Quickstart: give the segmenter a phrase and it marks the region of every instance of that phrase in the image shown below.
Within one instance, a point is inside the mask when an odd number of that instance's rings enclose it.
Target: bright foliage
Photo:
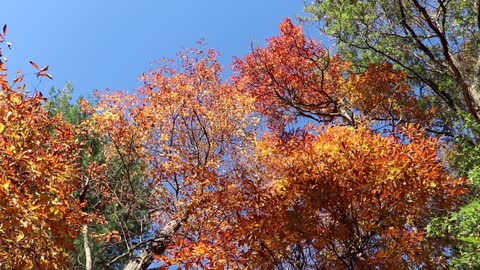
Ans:
[[[430,131],[448,136],[451,141],[449,154],[444,156],[451,171],[468,177],[471,192],[465,206],[457,213],[448,215],[432,224],[430,234],[445,237],[451,269],[478,269],[480,265],[479,232],[480,216],[477,211],[479,194],[477,186],[480,181],[478,170],[479,159],[480,111],[480,2],[475,0],[435,1],[405,0],[398,1],[380,0],[364,0],[360,1],[342,0],[318,0],[305,4],[305,10],[310,16],[306,19],[316,21],[320,31],[334,39],[338,50],[344,58],[352,61],[357,68],[362,68],[372,63],[390,63],[406,72],[409,85],[415,88],[421,102],[425,108],[435,108],[434,113],[436,119],[435,123],[421,123]]]
[[[151,250],[164,266],[177,265],[192,269],[258,268],[293,267],[297,269],[321,268],[334,269],[386,268],[397,269],[445,264],[441,249],[427,241],[424,229],[430,219],[441,212],[455,207],[456,198],[464,192],[463,180],[449,177],[437,156],[439,141],[425,137],[417,126],[403,125],[405,121],[422,121],[430,116],[421,113],[411,90],[404,82],[405,74],[387,65],[370,66],[360,74],[353,72],[348,63],[335,56],[331,58],[317,42],[304,37],[300,28],[285,20],[280,26],[280,36],[269,39],[266,48],[255,49],[251,54],[235,62],[235,73],[231,81],[223,82],[216,52],[209,50],[184,51],[179,55],[180,63],[168,60],[161,62],[159,68],[141,76],[144,85],[137,93],[115,92],[101,97],[90,123],[91,129],[105,136],[107,158],[120,159],[133,155],[145,165],[142,171],[146,184],[151,190],[152,215],[161,229],[173,220],[180,220],[180,225],[169,231],[167,249]],[[292,132],[286,126],[302,117],[315,121]],[[390,125],[389,135],[375,133],[371,129],[381,122]],[[265,116],[270,128],[263,133],[255,116]]]
[[[240,89],[244,89],[260,100],[257,104],[258,111],[272,119],[270,123],[274,125],[280,125],[292,122],[296,115],[306,116],[317,119],[319,115],[329,121],[338,116],[340,106],[345,104],[340,98],[344,79],[341,73],[348,68],[348,63],[344,63],[339,57],[330,58],[328,52],[316,41],[309,39],[303,35],[301,28],[294,26],[290,20],[285,20],[280,26],[280,36],[267,39],[267,48],[255,48],[252,53],[241,59],[237,58],[234,66],[238,74],[236,83]]]
[[[412,128],[404,131],[408,144],[391,137],[384,137],[361,126],[357,128],[335,126],[331,127],[308,129],[283,136],[268,133],[257,145],[257,164],[262,164],[261,177],[266,191],[255,195],[254,201],[260,201],[254,214],[244,218],[243,239],[251,249],[244,255],[250,266],[259,265],[296,265],[297,269],[323,268],[328,269],[406,269],[423,265],[440,266],[443,261],[437,256],[442,250],[427,244],[424,229],[430,218],[438,209],[447,210],[456,204],[451,200],[465,191],[461,186],[464,181],[449,178],[437,157],[437,140],[425,138]]]
[[[82,189],[77,182],[79,169],[88,180],[82,190],[96,191],[91,209],[101,211],[113,206],[127,217],[137,211],[155,222],[149,232],[129,228],[124,218],[121,232],[114,230],[99,235],[106,243],[125,241],[127,250],[118,260],[128,257],[131,263],[145,269],[154,257],[161,261],[164,268],[175,265],[188,269],[285,269],[400,269],[445,266],[442,247],[426,237],[425,227],[431,219],[454,208],[460,195],[465,192],[463,179],[449,176],[438,157],[440,141],[426,137],[419,127],[404,122],[431,121],[429,113],[422,113],[412,90],[404,83],[405,74],[386,64],[372,65],[357,74],[349,63],[336,56],[331,57],[319,43],[304,36],[301,29],[287,19],[280,26],[280,36],[269,39],[265,48],[258,48],[244,58],[235,60],[232,79],[223,80],[217,52],[207,49],[195,49],[179,53],[180,61],[166,60],[159,63],[159,68],[141,76],[144,85],[135,93],[117,91],[98,94],[96,105],[82,104],[86,119],[77,126],[77,139],[84,139],[84,148],[78,148],[72,127],[57,117],[50,117],[42,107],[43,98],[38,94],[29,97],[2,81],[0,124],[2,168],[0,191],[0,231],[9,237],[0,239],[0,259],[9,261],[7,267],[40,268],[59,268],[67,261],[66,250],[85,218],[80,205],[71,194]],[[101,144],[102,153],[81,164],[76,163],[79,157],[88,158],[89,142]],[[379,123],[389,127],[388,131],[377,132]],[[269,126],[258,125],[263,116]],[[144,263],[135,264],[137,254]],[[293,123],[298,127],[292,131],[288,125]],[[37,69],[40,77],[47,69]]]
[[[437,156],[437,140],[424,138],[415,128],[403,130],[410,143],[405,144],[397,139],[373,133],[364,127],[337,127],[307,129],[281,136],[276,134],[266,134],[257,142],[252,158],[244,163],[247,167],[237,169],[241,174],[231,175],[230,179],[221,183],[222,189],[215,192],[217,200],[204,203],[202,209],[209,218],[202,223],[201,231],[196,232],[201,236],[194,239],[178,237],[172,249],[177,251],[172,258],[158,257],[163,260],[182,265],[187,268],[223,269],[227,268],[258,269],[288,268],[301,269],[404,269],[419,267],[443,268],[447,265],[441,249],[427,240],[424,228],[433,216],[454,207],[456,198],[465,192],[463,180],[449,177]]]
[[[304,117],[319,122],[343,121],[351,125],[356,125],[356,118],[365,118],[376,121],[384,122],[391,127],[402,121],[426,121],[431,118],[429,112],[425,113],[416,101],[414,93],[405,82],[405,73],[394,69],[389,64],[370,65],[360,73],[352,69],[351,64],[347,61],[343,61],[338,55],[331,57],[325,49],[316,41],[304,36],[300,27],[294,26],[290,20],[286,19],[280,24],[280,36],[268,39],[266,48],[256,48],[243,59],[236,59],[234,67],[237,73],[235,80],[237,87],[250,93],[259,100],[256,104],[258,111],[267,117],[271,126],[282,127],[300,117]]]
[[[253,143],[256,120],[251,114],[254,112],[253,99],[237,91],[234,87],[221,81],[221,68],[217,61],[217,53],[212,50],[192,50],[182,52],[179,56],[180,64],[166,59],[158,69],[141,76],[144,85],[137,93],[116,92],[102,96],[95,108],[96,112],[88,122],[92,132],[103,135],[105,143],[104,150],[107,160],[142,160],[142,164],[149,164],[140,171],[147,187],[150,191],[150,200],[151,216],[160,227],[177,218],[188,219],[174,238],[179,242],[195,239],[195,243],[208,232],[212,232],[214,224],[218,224],[223,216],[218,207],[226,202],[225,190],[228,182],[232,181],[236,164],[248,155],[248,145]],[[181,259],[187,260],[183,249],[175,248],[168,251],[169,264]]]
[[[71,126],[58,117],[50,118],[42,104],[45,100],[39,92],[30,97],[20,87],[12,89],[2,77],[0,96],[0,232],[0,267],[7,269],[60,269],[69,264],[69,248],[73,247],[72,241],[76,237],[80,225],[84,220],[80,205],[73,196],[79,187],[76,165],[78,145],[74,137],[74,131]]]

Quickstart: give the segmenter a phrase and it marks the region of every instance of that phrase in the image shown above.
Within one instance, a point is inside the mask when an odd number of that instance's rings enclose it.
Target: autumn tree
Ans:
[[[111,91],[100,94],[92,105],[83,100],[77,106],[70,106],[68,93],[56,95],[45,105],[40,93],[28,95],[22,86],[14,88],[1,76],[0,133],[2,155],[0,231],[8,237],[0,239],[0,257],[6,268],[61,268],[67,266],[69,259],[67,251],[81,227],[86,268],[148,269],[156,260],[160,268],[175,266],[187,269],[286,269],[445,268],[447,263],[443,247],[426,235],[426,226],[431,220],[454,209],[460,195],[465,192],[463,179],[451,176],[444,168],[439,153],[440,140],[428,137],[423,128],[439,118],[435,116],[436,106],[423,104],[406,81],[409,75],[390,63],[372,64],[360,69],[336,54],[332,56],[316,41],[304,36],[302,29],[287,19],[280,24],[280,34],[268,40],[265,48],[256,48],[244,58],[235,60],[233,76],[224,80],[217,52],[205,47],[182,51],[176,60],[159,61],[158,68],[140,76],[143,84],[137,92]],[[32,62],[38,76],[50,77],[48,67],[40,68]],[[12,84],[23,80],[19,74]],[[62,120],[62,115],[73,123]]]
[[[238,241],[249,248],[239,254],[250,267],[286,269],[405,269],[420,267],[445,268],[445,261],[441,254],[443,248],[434,245],[426,239],[424,229],[431,217],[452,207],[451,200],[461,189],[458,185],[463,182],[448,177],[437,157],[437,142],[433,139],[427,139],[413,129],[404,130],[409,142],[405,143],[391,136],[387,137],[372,132],[365,127],[321,127],[308,128],[281,136],[277,134],[266,134],[257,144],[256,161],[257,165],[255,193],[246,185],[237,191],[252,199],[243,210],[245,214],[230,231]]]
[[[11,84],[6,80],[7,72],[4,62],[0,62],[0,152],[1,171],[0,176],[0,231],[2,235],[0,242],[0,267],[6,269],[62,269],[70,264],[68,253],[73,247],[72,243],[85,219],[81,203],[72,195],[81,187],[76,161],[79,145],[74,136],[75,132],[73,127],[59,117],[50,117],[42,104],[45,100],[39,92],[30,94],[21,83],[23,77],[19,72]],[[38,76],[51,77],[47,72],[48,67],[40,68],[32,62]],[[3,42],[7,27],[4,26],[0,42]]]
[[[347,58],[353,60],[356,66],[360,68],[372,63],[391,63],[403,69],[408,75],[408,82],[422,95],[421,102],[433,105],[438,108],[435,112],[437,120],[431,129],[453,138],[450,147],[456,151],[449,151],[448,159],[451,169],[462,175],[468,176],[474,187],[479,180],[475,160],[479,160],[478,149],[479,130],[472,121],[479,122],[480,73],[479,36],[480,19],[479,12],[480,3],[476,1],[419,1],[415,0],[401,1],[313,1],[305,10],[311,14],[310,20],[320,21],[321,32],[334,37],[342,54]],[[451,248],[453,256],[459,255],[458,260],[452,258],[452,262],[468,262],[469,267],[478,267],[480,263],[477,245],[471,243],[471,239],[476,239],[476,228],[466,224],[477,224],[480,217],[475,217],[478,193],[477,188],[472,188],[471,197],[460,212],[451,217],[445,217],[443,225],[437,224],[432,227],[432,233],[439,235],[433,228],[450,228],[448,233],[445,229],[439,230],[448,235],[454,235]],[[462,213],[469,213],[465,217]]]
[[[127,158],[131,154],[145,162],[140,175],[150,192],[150,216],[156,223],[151,236],[138,243],[129,253],[130,261],[125,269],[146,269],[152,262],[154,256],[166,255],[164,263],[173,264],[184,258],[188,258],[182,263],[189,264],[188,259],[196,259],[182,247],[182,243],[201,242],[210,233],[215,233],[215,228],[210,224],[217,224],[226,217],[217,207],[228,202],[226,193],[227,184],[236,168],[235,164],[244,156],[253,138],[255,118],[249,115],[253,110],[253,100],[237,91],[229,84],[221,81],[221,68],[217,60],[217,52],[206,49],[181,52],[179,64],[170,64],[170,60],[161,63],[159,68],[141,77],[145,87],[140,88],[138,93],[115,92],[102,96],[90,121],[92,129],[105,137],[105,151],[107,160],[114,159],[129,162],[132,158]],[[167,249],[172,243],[176,243],[179,247]]]
[[[252,53],[236,60],[233,66],[236,72],[235,81],[237,88],[249,93],[257,99],[256,106],[259,112],[267,117],[269,124],[285,126],[301,118],[320,123],[342,123],[355,126],[357,121],[365,119],[378,123],[382,127],[393,127],[406,122],[420,123],[427,125],[433,121],[431,113],[436,108],[432,107],[427,108],[420,104],[414,92],[405,82],[406,74],[389,64],[369,65],[362,72],[358,72],[349,61],[344,60],[338,55],[331,56],[321,45],[318,41],[309,38],[304,35],[301,28],[294,26],[290,19],[285,19],[280,26],[280,35],[267,40],[268,45],[264,48],[254,48]]]
[[[280,26],[280,35],[269,39],[265,48],[257,48],[243,59],[237,59],[235,67],[238,73],[235,84],[256,97],[256,106],[269,122],[277,120],[279,115],[288,122],[304,125],[305,120],[312,122],[294,132],[272,128],[273,134],[264,137],[266,149],[259,150],[266,157],[257,164],[273,164],[265,179],[279,179],[270,183],[283,195],[271,204],[265,204],[259,215],[266,213],[265,218],[267,225],[272,219],[276,224],[272,228],[280,228],[276,240],[267,239],[275,234],[263,225],[257,225],[265,240],[257,246],[257,253],[264,259],[270,256],[270,261],[280,269],[291,267],[295,269],[326,268],[352,269],[373,268],[395,268],[402,269],[429,265],[440,267],[446,267],[442,246],[424,238],[426,226],[432,217],[447,213],[455,205],[446,198],[453,198],[456,192],[463,192],[460,186],[463,182],[449,178],[437,156],[437,140],[425,139],[419,130],[415,131],[408,122],[426,125],[433,120],[429,112],[425,113],[414,93],[405,82],[405,73],[395,70],[390,64],[370,65],[360,73],[349,64],[338,57],[318,54],[323,50],[320,45],[304,36],[300,28],[285,20]],[[390,196],[386,182],[374,180],[391,178],[382,172],[381,166],[375,165],[371,175],[367,176],[369,165],[378,157],[389,172],[405,170],[420,173],[407,165],[401,165],[404,153],[408,164],[432,169],[440,178],[425,175],[429,180],[422,180],[406,172],[395,174]],[[362,198],[364,192],[382,208],[392,203],[392,209],[405,203],[405,209],[421,208],[420,212],[410,215],[406,212],[386,215],[387,219],[383,220],[382,211]],[[370,193],[378,183],[386,193]],[[387,230],[397,230],[399,238],[394,240]],[[374,218],[368,214],[363,222],[361,216],[370,212],[380,215]],[[391,153],[383,157],[384,149],[390,149],[401,156]],[[306,232],[313,228],[312,234],[319,238],[309,239]],[[355,170],[357,157],[360,170],[350,174],[348,170]],[[386,230],[381,229],[384,223],[395,222]],[[424,155],[416,160],[409,151]],[[419,184],[419,193],[415,195],[410,191]],[[297,239],[288,242],[288,235],[299,235]],[[401,194],[406,195],[395,202],[389,200]],[[284,201],[291,202],[282,210],[278,208]],[[302,191],[300,196],[294,195],[297,185]],[[378,125],[393,127],[391,131],[379,128]],[[337,157],[336,149],[348,149]],[[355,128],[339,128],[338,125],[349,125]],[[290,233],[284,233],[289,228],[299,229]],[[309,210],[309,203],[320,203]],[[360,146],[366,137],[369,145]],[[337,168],[342,168],[334,174],[327,173]],[[344,167],[340,164],[343,159],[349,163]],[[278,108],[283,114],[271,113]],[[394,250],[381,250],[394,245]],[[286,223],[285,228],[280,225],[280,219]],[[394,216],[399,216],[403,221],[395,220]],[[274,246],[286,239],[282,246]],[[377,149],[369,143],[379,144]],[[314,219],[311,223],[307,221],[310,216]],[[320,58],[322,65],[314,62]],[[283,217],[272,218],[277,213]],[[285,175],[281,174],[284,169],[288,171]],[[424,160],[430,163],[421,165]],[[263,202],[269,199],[256,199]],[[377,134],[368,129],[377,130]],[[342,206],[343,199],[347,204]]]
[[[144,86],[134,93],[122,91],[108,92],[101,96],[95,106],[86,108],[93,113],[85,125],[102,139],[106,161],[140,162],[142,168],[135,172],[149,190],[148,201],[149,216],[154,222],[150,235],[135,243],[127,254],[129,261],[124,269],[147,269],[156,259],[160,267],[166,268],[173,265],[189,269],[263,268],[294,269],[330,268],[343,269],[446,266],[442,248],[426,237],[425,228],[431,219],[454,208],[458,196],[464,192],[462,179],[449,176],[437,155],[440,143],[437,139],[427,138],[420,126],[405,123],[414,122],[427,125],[433,118],[423,112],[415,93],[405,82],[407,74],[388,64],[372,65],[360,73],[338,56],[330,56],[319,43],[304,36],[300,28],[285,20],[280,26],[280,35],[269,39],[265,48],[254,49],[252,53],[234,62],[234,75],[224,81],[216,52],[203,47],[181,52],[177,60],[160,61],[158,69],[140,76]],[[101,175],[105,167],[99,166],[95,168]],[[265,120],[266,126],[258,126],[259,121]]]

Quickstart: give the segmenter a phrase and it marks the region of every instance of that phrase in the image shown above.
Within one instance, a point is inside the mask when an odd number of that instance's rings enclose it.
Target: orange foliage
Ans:
[[[1,267],[7,269],[60,269],[69,263],[68,253],[79,230],[79,226],[84,220],[80,205],[74,200],[73,193],[79,189],[76,167],[77,148],[72,127],[59,118],[51,119],[42,106],[43,99],[39,93],[29,97],[15,90],[3,88],[0,93],[0,160],[1,164],[0,183],[0,254]]]
[[[329,269],[400,269],[443,266],[442,249],[427,242],[424,228],[431,218],[456,206],[456,198],[465,192],[463,179],[450,178],[437,156],[439,141],[423,136],[417,127],[395,125],[405,121],[428,122],[429,116],[420,110],[412,91],[405,83],[405,74],[387,65],[371,65],[359,74],[337,56],[330,57],[317,41],[309,39],[287,19],[280,26],[280,36],[269,39],[266,48],[258,48],[244,58],[235,60],[235,75],[229,80],[222,80],[222,70],[217,60],[218,53],[208,49],[184,51],[179,55],[180,62],[165,60],[159,67],[140,78],[144,85],[135,93],[120,91],[97,94],[98,102],[94,107],[83,101],[82,106],[91,117],[82,123],[77,131],[58,117],[50,118],[42,106],[43,98],[37,93],[29,98],[21,85],[14,89],[6,80],[4,64],[0,62],[0,160],[2,164],[0,176],[0,266],[6,268],[61,269],[69,263],[67,251],[86,218],[72,194],[79,189],[79,144],[75,138],[92,139],[102,143],[102,165],[92,161],[84,171],[95,191],[101,193],[102,205],[125,202],[135,208],[135,187],[128,181],[140,179],[149,191],[148,213],[159,228],[176,220],[181,222],[160,238],[167,250],[150,250],[154,258],[163,262],[163,266],[180,265],[188,269],[270,269],[283,267]],[[375,121],[383,121],[393,126],[392,135],[378,134],[370,130]],[[97,233],[94,238],[115,242],[122,241],[123,231]],[[299,118],[306,117],[315,121],[293,132],[286,131],[286,126]],[[271,129],[263,135],[258,125],[257,112],[265,116]],[[31,61],[37,76],[51,77],[47,66],[43,68]],[[121,185],[118,192],[111,192],[112,186]],[[18,74],[13,83],[21,82],[22,76]]]
[[[427,111],[421,108],[416,102],[415,96],[409,85],[407,85],[405,72],[394,70],[390,64],[381,64],[377,65],[371,64],[360,74],[350,74],[349,78],[343,86],[343,92],[354,110],[358,110],[373,120],[409,121],[414,121],[418,123],[427,123],[432,118],[433,112],[433,108]]]
[[[269,39],[265,48],[256,48],[243,59],[236,59],[234,66],[236,72],[235,83],[239,89],[249,93],[257,99],[256,105],[260,113],[267,117],[270,126],[280,128],[303,117],[320,122],[331,122],[340,120],[352,125],[356,125],[356,118],[367,118],[372,120],[392,122],[405,121],[424,121],[430,118],[416,102],[413,92],[405,82],[405,73],[394,70],[391,65],[371,65],[360,73],[356,73],[351,67],[350,63],[344,61],[337,55],[331,57],[327,51],[316,41],[304,36],[300,27],[295,27],[289,19],[285,19],[280,25],[280,35]]]
[[[77,235],[84,218],[80,205],[72,195],[79,187],[76,159],[79,145],[76,141],[72,127],[60,118],[51,118],[43,107],[44,99],[40,93],[36,93],[32,96],[27,96],[24,85],[13,86],[24,78],[19,72],[11,85],[6,79],[7,75],[4,63],[0,61],[0,181],[0,269],[63,269],[70,263],[69,252],[73,246],[73,240]],[[6,26],[4,26],[0,42],[2,42],[6,33]],[[40,72],[40,76],[49,76],[43,75],[49,68],[45,67]]]
[[[265,115],[271,119],[270,124],[275,126],[284,125],[292,121],[299,115],[325,121],[330,121],[338,115],[339,107],[343,104],[339,97],[343,81],[342,72],[347,68],[345,63],[338,57],[331,58],[326,50],[316,41],[308,38],[303,35],[301,28],[294,26],[290,20],[286,19],[280,24],[280,36],[268,39],[266,48],[255,48],[252,53],[242,59],[236,58],[234,68],[238,73],[235,79],[237,87],[252,94],[258,101],[256,105],[259,112]]]
[[[200,267],[211,269],[237,268],[246,269],[270,269],[295,265],[296,269],[406,269],[418,267],[442,268],[445,264],[441,248],[432,245],[426,238],[424,229],[431,217],[455,207],[457,197],[465,192],[463,180],[449,177],[437,156],[438,142],[434,139],[425,138],[412,128],[402,131],[410,143],[404,143],[393,137],[385,137],[373,133],[363,126],[356,128],[335,126],[308,129],[285,135],[267,134],[256,144],[255,153],[244,168],[236,168],[241,174],[234,174],[222,184],[222,189],[209,195],[217,199],[203,204],[203,213],[209,218],[202,222],[202,229],[195,240],[178,236],[174,245],[169,247],[176,252],[163,261],[193,269]]]
[[[150,250],[165,268],[171,265],[180,265],[188,269],[272,269],[276,267],[343,269],[402,269],[412,267],[442,266],[441,248],[431,246],[425,236],[425,224],[440,211],[447,211],[455,206],[455,199],[464,192],[462,179],[452,179],[444,169],[437,155],[439,144],[437,140],[423,137],[418,128],[404,127],[392,129],[394,135],[386,136],[371,131],[371,120],[398,121],[404,118],[415,122],[422,117],[412,92],[404,83],[404,74],[384,65],[368,67],[362,74],[356,74],[338,57],[330,57],[318,43],[304,37],[300,29],[286,19],[281,25],[281,36],[270,39],[266,48],[260,49],[235,62],[236,73],[231,81],[222,81],[221,68],[217,61],[217,53],[212,50],[194,50],[181,52],[179,64],[174,61],[162,61],[158,69],[141,76],[144,86],[135,94],[120,91],[101,95],[92,117],[85,125],[103,138],[106,159],[123,161],[140,160],[143,165],[140,176],[150,190],[151,216],[160,228],[174,220],[181,220],[180,230],[175,226],[158,240],[168,249]],[[296,120],[299,115],[329,124],[311,124],[294,132],[287,132],[284,126]],[[263,135],[257,125],[256,112],[266,116],[272,129]],[[340,122],[351,126],[334,126]],[[362,124],[354,118],[361,119],[368,124]]]
[[[177,63],[167,60],[161,63],[159,68],[141,76],[144,86],[136,93],[130,94],[126,92],[118,91],[101,96],[95,109],[95,113],[88,123],[90,130],[103,136],[105,144],[104,149],[107,159],[116,160],[140,159],[146,166],[141,172],[150,191],[151,215],[160,227],[179,217],[188,219],[176,235],[174,240],[180,245],[169,250],[164,258],[165,262],[172,264],[181,259],[185,259],[184,263],[188,262],[187,249],[183,249],[180,243],[187,241],[199,241],[204,234],[215,230],[212,224],[225,218],[216,205],[227,202],[225,192],[237,169],[236,165],[249,155],[249,145],[253,146],[253,142],[257,120],[252,114],[254,110],[253,99],[239,92],[231,85],[221,81],[221,68],[217,60],[218,54],[212,50],[192,50],[182,52],[179,56],[181,62]]]
[[[256,209],[254,215],[247,215],[240,219],[236,239],[242,239],[248,250],[243,256],[250,266],[257,265],[288,264],[294,262],[329,269],[406,269],[413,266],[438,264],[436,256],[442,251],[437,247],[432,250],[425,240],[425,226],[438,209],[445,211],[454,206],[455,197],[466,191],[460,185],[464,182],[449,177],[437,156],[437,140],[424,138],[412,129],[404,130],[409,142],[405,144],[392,137],[385,137],[373,133],[363,126],[356,128],[335,126],[304,130],[280,137],[275,134],[267,134],[257,145],[257,164],[262,164],[261,175],[265,191],[261,193],[255,190],[252,199],[262,203],[248,206]],[[301,259],[295,255],[302,254]]]

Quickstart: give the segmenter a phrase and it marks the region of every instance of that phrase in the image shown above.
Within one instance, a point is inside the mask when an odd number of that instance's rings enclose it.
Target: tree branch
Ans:
[[[456,81],[460,84],[462,91],[463,96],[467,106],[470,112],[478,122],[480,122],[480,118],[475,107],[475,105],[478,107],[480,104],[475,104],[474,103],[469,92],[469,88],[456,64],[451,56],[448,42],[447,37],[441,32],[433,21],[428,12],[417,0],[411,0],[415,6],[420,12],[424,18],[427,24],[435,33],[439,39],[442,47],[443,54],[449,66],[455,77]]]

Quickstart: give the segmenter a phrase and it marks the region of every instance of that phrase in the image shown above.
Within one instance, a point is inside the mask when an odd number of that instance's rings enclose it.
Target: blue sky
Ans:
[[[137,88],[139,75],[150,68],[155,61],[163,57],[172,57],[183,48],[195,47],[197,41],[203,38],[208,45],[221,53],[221,61],[227,68],[233,56],[242,56],[249,52],[252,43],[262,45],[265,39],[278,33],[278,25],[284,17],[294,17],[303,13],[303,0],[288,0],[230,1],[210,0],[200,1],[186,0],[182,1],[142,0],[135,1],[119,0],[115,1],[107,0],[64,1],[42,0],[12,0],[1,2],[1,24],[8,24],[7,40],[13,44],[11,51],[4,51],[9,60],[7,64],[10,73],[14,74],[18,69],[27,74],[35,71],[28,63],[31,59],[40,66],[49,65],[54,81],[44,78],[40,81],[33,76],[27,76],[25,81],[28,88],[41,90],[45,95],[50,87],[61,88],[67,80],[73,82],[76,94],[87,95],[95,89],[102,90],[107,88],[131,90]],[[318,32],[314,27],[308,27],[307,31],[314,35]]]

